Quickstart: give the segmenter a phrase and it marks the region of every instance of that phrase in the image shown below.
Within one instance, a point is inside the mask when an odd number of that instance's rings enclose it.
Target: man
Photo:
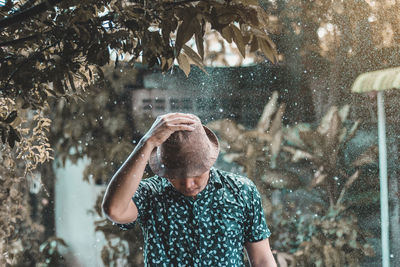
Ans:
[[[144,257],[146,266],[243,266],[243,246],[245,247],[252,266],[272,267],[276,264],[271,252],[268,239],[270,232],[265,221],[259,194],[254,184],[247,178],[218,170],[212,167],[216,160],[219,152],[219,144],[216,136],[211,130],[201,124],[200,119],[193,114],[173,113],[158,117],[150,129],[140,141],[129,157],[113,177],[107,188],[102,205],[103,210],[107,217],[123,229],[130,229],[137,220],[145,235]],[[147,163],[156,175],[150,178],[141,180]]]

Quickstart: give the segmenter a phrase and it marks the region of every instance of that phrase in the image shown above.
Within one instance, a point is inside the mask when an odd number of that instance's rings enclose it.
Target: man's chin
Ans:
[[[182,193],[184,195],[188,197],[194,197],[200,192],[197,190],[193,190],[195,191],[190,191],[188,192],[186,191]]]

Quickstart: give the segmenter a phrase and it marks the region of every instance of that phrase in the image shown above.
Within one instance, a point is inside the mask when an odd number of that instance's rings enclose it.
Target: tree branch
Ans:
[[[31,40],[36,39],[42,36],[40,35],[42,34],[35,34],[30,36],[29,36],[13,40],[0,43],[0,47],[11,46]]]
[[[47,31],[42,33],[35,34],[25,37],[13,40],[0,43],[0,47],[11,46],[17,44],[22,43],[26,41],[33,40],[43,36],[43,34],[46,34],[52,32],[52,30]],[[113,14],[108,14],[98,18],[97,21],[101,22],[103,21],[110,20],[113,18]]]
[[[194,2],[199,2],[202,0],[182,0],[184,1],[173,2],[169,2],[165,3],[166,5],[173,6],[184,4]]]
[[[53,7],[59,3],[63,1],[64,0],[47,0],[43,2],[24,11],[21,11],[16,13],[9,17],[4,18],[0,20],[0,30],[11,25],[28,19],[34,16],[49,10],[49,8]]]

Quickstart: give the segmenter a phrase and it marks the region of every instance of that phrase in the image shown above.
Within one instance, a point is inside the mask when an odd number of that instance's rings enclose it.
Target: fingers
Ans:
[[[177,131],[193,131],[195,128],[189,125],[170,125],[168,126],[170,130],[174,132]]]
[[[185,118],[179,117],[178,118],[170,119],[167,121],[166,122],[170,125],[188,124],[190,125],[191,124],[195,124],[197,121],[193,119],[189,118]]]
[[[162,115],[161,118],[166,119],[184,118],[195,120],[199,120],[198,119],[195,115],[191,114],[183,113],[167,113],[169,114]]]

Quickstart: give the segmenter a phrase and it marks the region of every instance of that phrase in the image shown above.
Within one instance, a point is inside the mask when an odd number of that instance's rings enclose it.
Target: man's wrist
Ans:
[[[143,138],[142,136],[142,140],[141,138],[138,144],[141,147],[143,147],[143,149],[148,149],[152,151],[156,146],[152,143],[149,137],[145,136]]]

